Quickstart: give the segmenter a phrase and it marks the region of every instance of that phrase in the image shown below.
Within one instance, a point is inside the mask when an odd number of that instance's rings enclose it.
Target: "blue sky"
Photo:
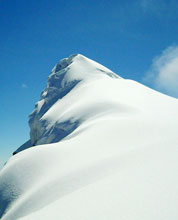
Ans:
[[[178,12],[178,0],[113,0],[109,1],[103,0],[98,1],[94,0],[75,1],[39,0],[23,1],[25,0],[0,0],[0,59],[1,63],[0,68],[0,83],[1,105],[0,111],[1,119],[0,131],[1,135],[0,144],[0,166],[10,156],[13,151],[29,138],[28,119],[29,113],[33,110],[35,102],[39,100],[40,94],[46,84],[48,75],[53,66],[62,58],[76,53],[80,53],[88,57],[101,63],[123,77],[133,79],[172,96],[178,97]]]

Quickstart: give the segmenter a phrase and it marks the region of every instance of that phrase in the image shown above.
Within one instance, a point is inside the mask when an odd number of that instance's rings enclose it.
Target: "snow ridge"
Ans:
[[[30,140],[17,149],[14,153],[15,154],[27,148],[37,145],[57,142],[67,136],[71,133],[81,124],[82,120],[72,120],[69,118],[61,122],[57,122],[49,128],[49,120],[45,120],[44,116],[53,105],[58,101],[62,99],[66,96],[80,83],[80,86],[87,83],[87,81],[94,81],[101,78],[105,77],[109,77],[113,79],[122,78],[117,75],[107,68],[91,60],[80,54],[75,54],[63,59],[56,64],[48,78],[48,82],[46,87],[41,94],[41,98],[39,102],[35,105],[35,109],[29,117],[30,135]]]
[[[41,94],[41,98],[30,117],[31,139],[15,151],[16,155],[12,156],[0,172],[0,219],[5,220],[63,219],[76,220],[106,220],[110,219],[115,220],[121,219],[128,220],[157,220],[178,219],[177,205],[178,201],[178,152],[177,148],[178,144],[177,134],[178,126],[178,100],[157,92],[131,80],[123,79],[105,67],[79,54],[62,60],[54,67],[48,79],[47,86]]]

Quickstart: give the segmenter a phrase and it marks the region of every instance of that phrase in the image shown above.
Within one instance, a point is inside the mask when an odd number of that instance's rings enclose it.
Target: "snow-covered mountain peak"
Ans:
[[[48,78],[47,86],[41,94],[41,99],[36,103],[34,111],[30,114],[29,118],[30,132],[30,140],[19,148],[15,153],[16,153],[29,147],[40,144],[45,144],[50,142],[54,142],[58,141],[66,136],[76,129],[81,122],[87,118],[73,119],[76,117],[76,113],[72,114],[60,123],[58,122],[62,119],[57,118],[66,112],[69,107],[75,103],[69,103],[73,101],[67,101],[63,109],[61,105],[61,111],[56,110],[58,115],[54,122],[54,117],[50,116],[54,114],[49,112],[54,111],[56,103],[63,105],[68,98],[66,97],[72,97],[71,94],[75,94],[75,90],[80,88],[99,80],[100,81],[104,79],[107,80],[120,79],[120,77],[107,68],[100,64],[80,54],[76,54],[63,59],[58,62],[52,70]],[[59,123],[61,127],[61,123],[65,123],[65,129],[61,128],[59,130]],[[56,138],[56,130],[60,133]],[[81,97],[76,97],[80,103]],[[98,85],[96,95],[100,89]],[[49,123],[52,126],[49,130]],[[53,117],[53,122],[49,122]],[[55,134],[53,134],[52,130],[55,130]],[[94,102],[93,96],[91,102]],[[50,135],[48,134],[50,129]]]
[[[47,86],[43,92],[42,91],[41,99],[47,98],[48,99],[53,99],[53,96],[58,93],[58,97],[56,98],[61,98],[67,94],[73,88],[80,82],[82,81],[84,82],[99,79],[105,77],[116,78],[116,79],[120,78],[120,77],[107,68],[100,64],[80,54],[75,54],[61,60],[56,64],[48,78],[48,81]],[[39,107],[38,105],[38,109],[39,111]],[[41,102],[40,105],[41,107]]]
[[[118,79],[119,77],[107,68],[81,55],[74,55],[61,61],[53,68],[46,87],[42,93],[40,101],[36,104],[34,112],[30,116],[30,140],[16,150],[17,155],[12,156],[0,172],[0,219],[5,220],[69,219],[76,220],[106,220],[110,219],[115,220],[119,219],[132,220],[157,220],[178,219],[177,205],[178,201],[178,147],[177,131],[178,127],[178,100],[152,90],[132,80]]]
[[[115,78],[119,78],[120,77],[107,68],[100,64],[80,54],[76,54],[72,55],[59,61],[52,70],[50,77],[51,76],[55,74],[59,75],[65,72],[65,74],[70,75],[70,78],[74,79],[76,76],[76,78],[85,79],[91,77],[91,76],[94,77],[94,76],[102,73],[108,76]]]

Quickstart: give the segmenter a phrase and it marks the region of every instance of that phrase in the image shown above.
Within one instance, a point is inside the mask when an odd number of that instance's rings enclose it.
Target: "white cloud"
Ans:
[[[141,7],[142,11],[146,14],[154,16],[162,21],[167,22],[168,20],[171,21],[171,20],[175,22],[176,21],[177,21],[178,16],[177,12],[178,8],[178,1],[176,0],[168,0],[170,1],[164,0],[138,0],[138,6]]]
[[[23,87],[21,88],[27,88],[27,85],[23,83],[21,86]]]
[[[154,88],[169,95],[173,96],[178,98],[178,46],[171,46],[169,47],[163,51],[161,55],[153,59],[153,62],[149,72],[148,71],[144,79],[145,83],[151,83]]]

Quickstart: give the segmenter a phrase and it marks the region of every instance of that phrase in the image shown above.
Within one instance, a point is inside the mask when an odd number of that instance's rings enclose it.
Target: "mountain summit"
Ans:
[[[47,86],[42,93],[40,101],[37,103],[33,112],[29,117],[30,135],[30,140],[23,145],[14,152],[14,154],[21,151],[25,149],[36,145],[57,142],[67,136],[75,130],[86,118],[82,117],[79,114],[81,110],[80,107],[82,106],[76,106],[78,109],[78,113],[70,112],[73,113],[63,120],[62,116],[69,108],[77,102],[80,102],[82,96],[76,97],[77,101],[73,101],[73,97],[75,96],[77,88],[77,93],[88,89],[89,88],[83,89],[83,86],[89,86],[89,84],[93,83],[97,80],[102,80],[106,78],[118,79],[122,77],[120,77],[107,68],[96,62],[80,54],[75,54],[77,55],[72,55],[68,58],[63,58],[60,62],[56,64],[48,78]],[[96,101],[93,96],[88,105],[92,106],[92,101]],[[49,112],[56,112],[55,117]],[[102,109],[105,111],[105,108]]]
[[[81,55],[77,54],[61,60],[53,69],[49,76],[47,85],[29,118],[30,132],[30,140],[17,149],[7,163],[0,172],[0,219],[5,220],[63,219],[76,220],[106,220],[110,219],[115,220],[121,219],[130,220],[157,220],[178,219],[177,207],[178,199],[178,192],[177,188],[178,182],[178,152],[177,148],[178,144],[177,134],[178,126],[178,100],[162,94],[144,86],[132,80],[123,79],[105,67]]]

